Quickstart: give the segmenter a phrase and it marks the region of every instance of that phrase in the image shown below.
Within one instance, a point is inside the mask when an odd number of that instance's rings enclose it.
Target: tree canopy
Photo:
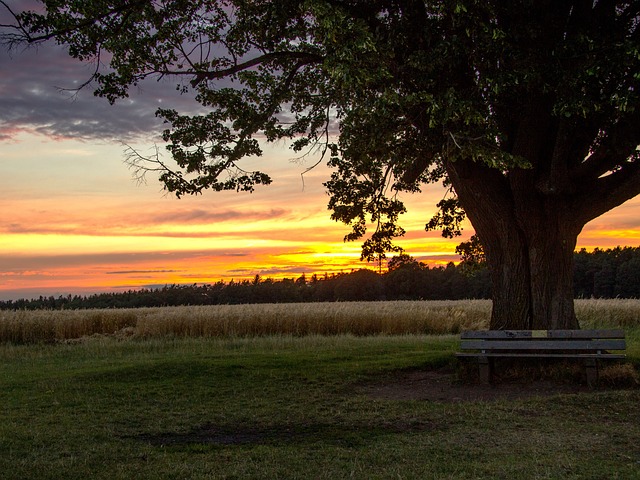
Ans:
[[[148,78],[174,77],[181,92],[195,97],[207,112],[191,115],[164,108],[156,113],[169,124],[163,135],[174,162],[153,157],[139,167],[159,170],[164,187],[178,196],[212,190],[251,190],[272,180],[265,172],[243,170],[242,159],[261,154],[260,141],[288,139],[301,155],[317,149],[334,171],[327,185],[332,218],[351,226],[346,240],[364,239],[363,257],[369,259],[397,249],[392,240],[404,233],[398,218],[406,210],[398,194],[419,191],[423,184],[442,181],[451,191],[427,227],[442,227],[445,235],[456,235],[466,212],[483,246],[492,277],[494,296],[493,328],[556,328],[577,326],[572,301],[572,261],[577,235],[587,222],[640,193],[640,113],[638,98],[640,75],[640,1],[599,0],[438,0],[230,0],[226,1],[148,0],[75,1],[44,0],[42,11],[15,12],[15,23],[4,27],[3,40],[13,45],[53,40],[67,46],[70,56],[95,63],[95,93],[111,102],[127,96],[129,88]]]

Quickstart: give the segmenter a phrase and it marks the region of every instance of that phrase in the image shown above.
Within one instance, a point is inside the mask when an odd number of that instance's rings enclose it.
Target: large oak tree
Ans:
[[[67,45],[70,56],[95,63],[96,94],[115,102],[146,77],[174,77],[183,92],[194,96],[207,112],[189,116],[167,108],[157,111],[170,125],[164,134],[173,163],[155,157],[145,168],[159,168],[166,189],[178,195],[201,193],[205,188],[249,190],[271,181],[267,174],[242,170],[242,158],[260,154],[260,140],[291,139],[296,152],[319,147],[333,170],[328,187],[333,218],[352,226],[348,241],[365,237],[363,256],[372,257],[394,249],[391,239],[404,233],[397,221],[405,209],[397,194],[418,191],[423,183],[444,181],[452,193],[428,227],[442,227],[453,236],[465,211],[483,245],[493,282],[492,328],[577,328],[573,304],[572,262],[577,236],[586,223],[640,193],[640,113],[638,98],[640,75],[640,2],[604,0],[201,0],[45,0],[41,10],[16,14],[14,23],[4,27],[3,39],[11,45],[52,41]]]

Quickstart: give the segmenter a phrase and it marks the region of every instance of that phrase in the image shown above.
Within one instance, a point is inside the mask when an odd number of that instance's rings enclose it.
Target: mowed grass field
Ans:
[[[387,304],[340,304],[244,306],[245,315],[211,317],[211,307],[136,311],[47,312],[1,313],[2,334],[16,330],[17,315],[34,328],[54,322],[55,329],[43,328],[50,336],[23,336],[0,343],[0,479],[154,479],[389,478],[514,479],[632,479],[640,477],[640,389],[609,387],[577,393],[482,401],[434,401],[374,396],[366,386],[390,384],[411,372],[454,369],[458,330],[485,327],[488,302],[397,302]],[[627,331],[629,363],[640,366],[640,301],[578,302],[578,311],[583,327],[622,326]],[[384,311],[395,310],[401,324],[403,307],[436,331],[394,330],[382,320]],[[323,332],[315,332],[302,310],[313,307],[316,320],[333,319]],[[228,326],[254,322],[253,328],[214,334],[212,324],[226,321]],[[298,325],[296,330],[277,331],[273,324]],[[270,327],[259,327],[260,310]],[[351,310],[353,316],[334,312],[341,309]],[[89,324],[94,330],[78,335]],[[353,332],[337,325],[350,324]]]

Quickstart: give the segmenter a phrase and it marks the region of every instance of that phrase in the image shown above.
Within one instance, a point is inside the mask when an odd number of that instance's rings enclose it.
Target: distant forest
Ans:
[[[457,265],[450,263],[443,267],[429,267],[406,254],[389,259],[387,272],[381,274],[365,269],[339,274],[320,276],[301,276],[295,279],[274,280],[257,276],[252,280],[234,281],[200,285],[168,285],[162,288],[134,290],[117,293],[104,293],[87,296],[72,295],[31,299],[0,301],[0,310],[121,308],[192,305],[352,301],[398,300],[452,300],[474,298],[491,298],[491,287],[488,271],[483,263],[462,262]],[[576,298],[640,298],[640,247],[617,247],[613,249],[595,249],[592,253],[583,249],[575,253],[574,290]]]

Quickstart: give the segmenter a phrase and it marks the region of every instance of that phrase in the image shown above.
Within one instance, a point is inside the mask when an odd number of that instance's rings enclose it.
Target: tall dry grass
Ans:
[[[575,301],[575,309],[581,328],[629,328],[640,327],[640,299],[580,299]]]
[[[135,309],[113,310],[105,309],[101,310],[70,310],[0,311],[0,342],[25,343],[51,342],[79,338],[94,335],[111,335],[130,329],[135,329],[139,316]]]
[[[139,320],[136,329],[137,334],[143,336],[168,335],[185,336],[209,336],[318,335],[335,335],[342,334],[365,335],[434,334],[455,333],[468,328],[476,328],[486,321],[491,305],[485,301],[445,302],[408,302],[355,302],[242,305],[228,305],[209,307],[178,307],[153,310]]]
[[[482,328],[489,320],[491,302],[480,300],[461,301],[434,301],[358,302],[192,306],[111,310],[56,310],[0,312],[0,342],[24,343],[61,341],[95,335],[115,335],[147,338],[167,336],[186,337],[241,337],[279,335],[337,335],[341,334],[366,335],[433,334],[457,333],[462,330]]]
[[[463,300],[459,301],[410,301],[277,304],[195,306],[110,310],[0,311],[0,342],[23,343],[55,342],[95,335],[109,335],[145,338],[173,336],[178,337],[244,337],[278,335],[302,336],[307,335],[348,335],[456,334],[463,330],[488,328],[492,302],[485,300]],[[640,300],[576,300],[576,312],[583,328],[625,327],[640,327]]]

